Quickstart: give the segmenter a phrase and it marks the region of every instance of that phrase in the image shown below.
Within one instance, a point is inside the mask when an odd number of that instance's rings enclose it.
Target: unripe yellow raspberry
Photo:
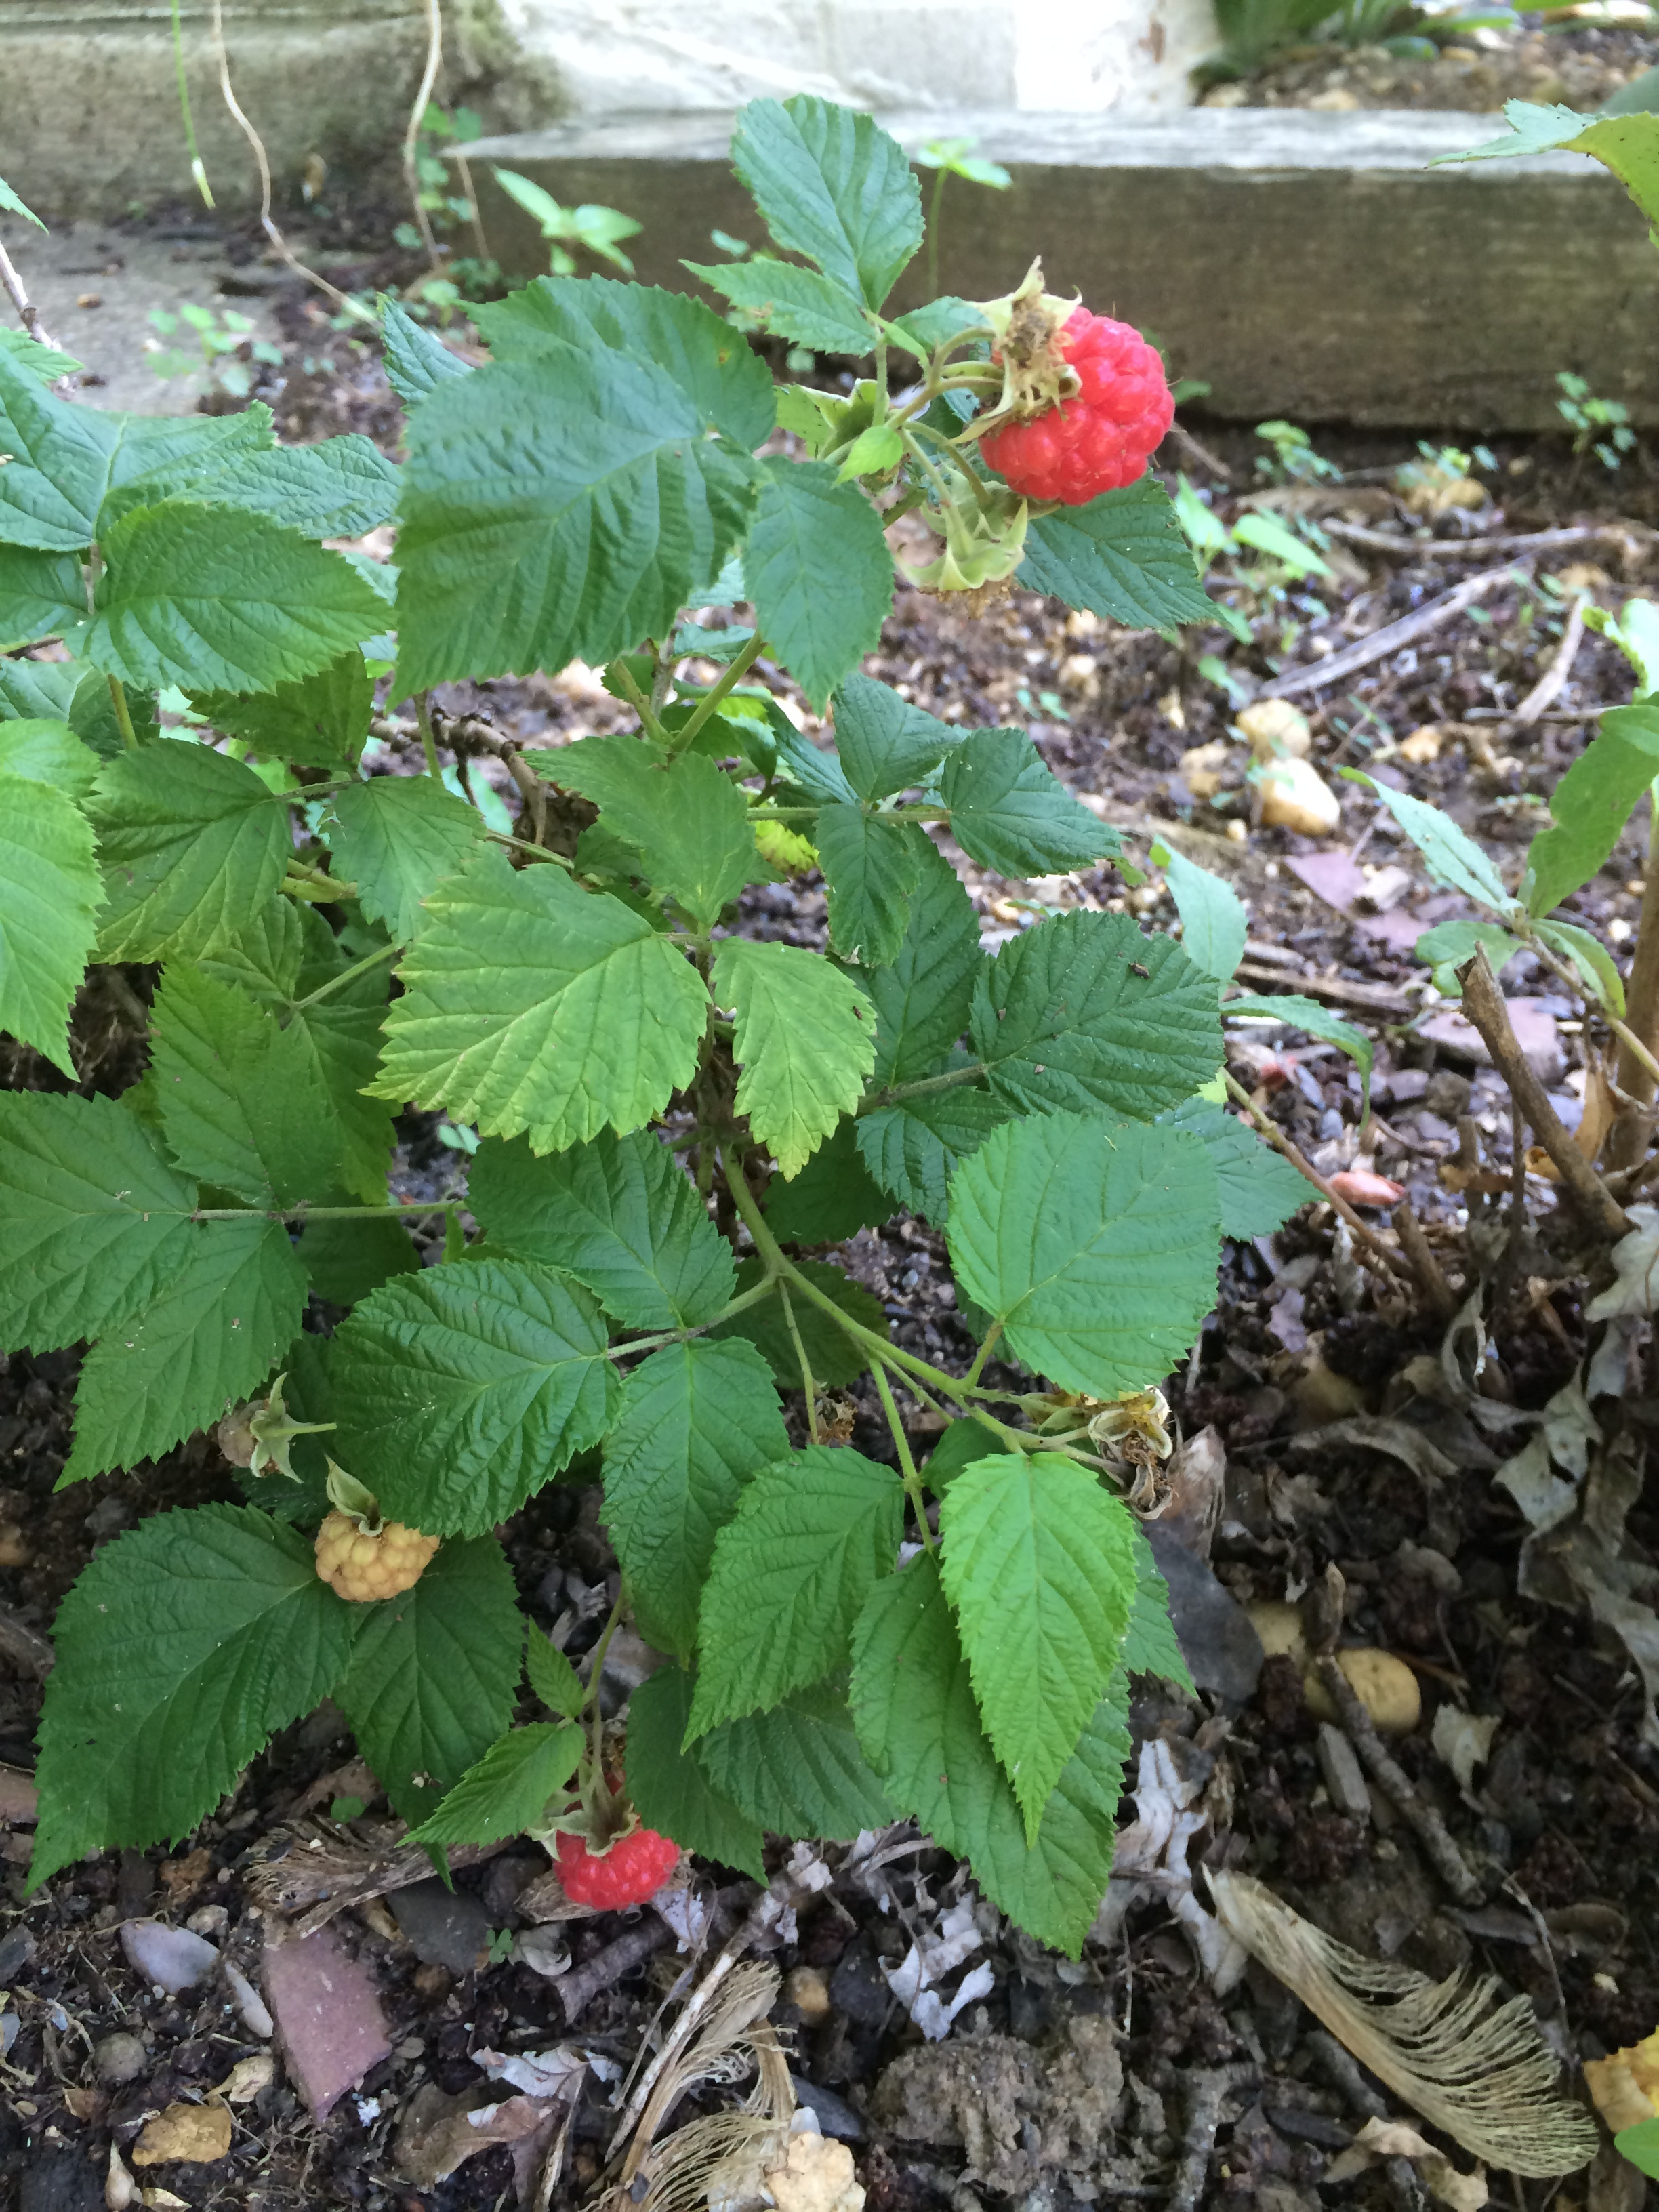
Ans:
[[[387,1522],[374,1534],[365,1533],[354,1516],[335,1510],[322,1522],[315,1540],[317,1572],[344,1601],[370,1602],[394,1596],[415,1585],[438,1547],[439,1540],[399,1522]]]

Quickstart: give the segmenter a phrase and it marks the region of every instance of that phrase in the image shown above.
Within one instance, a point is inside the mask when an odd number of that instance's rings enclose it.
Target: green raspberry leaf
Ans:
[[[855,1381],[868,1367],[868,1357],[821,1308],[796,1291],[792,1300],[794,1324],[805,1347],[817,1383],[836,1388]],[[742,1336],[752,1342],[763,1354],[781,1387],[791,1390],[802,1386],[799,1362],[775,1285],[770,1295],[718,1326],[718,1337]],[[796,1262],[796,1272],[804,1276],[853,1322],[885,1342],[888,1334],[887,1318],[881,1303],[871,1291],[832,1265],[811,1261]],[[753,1257],[738,1261],[736,1283],[739,1295],[757,1286],[763,1277],[762,1262]]]
[[[966,1468],[947,1488],[940,1510],[943,1582],[954,1609],[986,1733],[1014,1788],[1030,1844],[1035,1845],[1044,1806],[1111,1679],[1133,1607],[1137,1584],[1133,1522],[1124,1504],[1108,1494],[1094,1474],[1058,1454],[985,1456]]]
[[[41,717],[27,716],[0,720],[0,775],[18,776],[37,784],[52,787],[70,800],[85,799],[96,779],[100,763],[98,756],[58,713]],[[24,663],[6,665],[50,668],[55,664]]]
[[[994,1132],[953,1177],[948,1241],[959,1287],[1003,1328],[1012,1352],[1060,1387],[1107,1399],[1159,1382],[1188,1352],[1215,1301],[1220,1205],[1215,1170],[1200,1140],[1187,1130],[1109,1123],[1098,1117],[1054,1113],[1013,1122]]]
[[[764,1206],[769,1225],[780,1243],[809,1245],[842,1242],[864,1227],[876,1227],[889,1219],[893,1203],[865,1165],[856,1139],[863,1125],[849,1118],[843,1120],[793,1182],[774,1183]]]
[[[1215,983],[1169,937],[1146,938],[1130,917],[1079,911],[1045,920],[1007,945],[980,971],[974,997],[970,1032],[994,1090],[1023,1112],[1035,1113],[1102,1107],[1139,1120],[1176,1105],[1212,1079],[1223,1056]]]
[[[856,1125],[858,1151],[878,1183],[896,1200],[936,1227],[943,1227],[949,1214],[949,1182],[960,1162],[975,1152],[992,1132],[1011,1118],[1012,1109],[993,1093],[981,1088],[956,1087],[861,1115]]]
[[[378,300],[386,373],[394,390],[407,409],[415,407],[441,383],[471,373],[471,365],[450,350],[433,331],[416,322],[398,301],[383,294]]]
[[[899,144],[869,116],[805,94],[783,102],[755,100],[740,111],[732,145],[732,164],[780,246],[813,260],[835,283],[878,310],[922,241],[921,185]]]
[[[766,1832],[786,1836],[850,1841],[862,1831],[886,1826],[896,1815],[859,1746],[842,1683],[821,1682],[790,1692],[775,1708],[724,1723],[699,1742],[696,1756],[714,1786]]]
[[[561,1795],[575,1771],[584,1745],[583,1729],[575,1725],[540,1723],[511,1729],[484,1753],[407,1839],[433,1847],[492,1844],[527,1832],[544,1824],[550,1801]]]
[[[912,1081],[938,1071],[967,1025],[976,975],[986,963],[980,949],[978,915],[954,869],[929,842],[920,857],[920,876],[902,943],[890,965],[860,975],[860,980],[877,1009],[877,1051],[873,1079],[883,1085]]]
[[[204,747],[172,742],[143,748],[108,762],[95,784],[89,810],[98,837],[108,904],[100,920],[99,957],[112,961],[198,956],[234,940],[278,890],[292,848],[287,805],[249,767]]]
[[[405,944],[416,935],[424,920],[421,904],[439,883],[458,873],[480,850],[485,841],[485,826],[479,812],[430,777],[378,777],[350,785],[333,795],[334,826],[328,837],[339,874],[356,885],[359,902],[370,918],[384,922],[395,940]]]
[[[299,1332],[306,1299],[305,1273],[282,1223],[258,1220],[194,1224],[183,1267],[143,1312],[114,1325],[85,1356],[76,1394],[74,1444],[59,1486],[159,1455],[253,1393]]]
[[[896,1473],[847,1448],[811,1446],[751,1476],[734,1517],[719,1534],[701,1611],[701,1662],[688,1733],[700,1737],[721,1723],[773,1705],[789,1691],[805,1686],[847,1663],[852,1629],[871,1587],[891,1571],[903,1524],[904,1496]]]
[[[1109,1879],[1123,1768],[1133,1746],[1123,1720],[1127,1686],[1119,1675],[1091,1716],[1044,1809],[1034,1846],[1029,1843],[1018,1803],[981,1725],[966,1661],[934,1562],[923,1556],[875,1586],[855,1631],[851,1701],[860,1741],[893,1804],[911,1813],[942,1850],[968,1859],[975,1878],[996,1905],[1039,1941],[1078,1958]]]
[[[246,699],[228,692],[209,691],[194,694],[191,704],[216,728],[246,743],[260,757],[330,769],[355,765],[368,731],[374,701],[374,684],[361,652],[354,647],[319,672],[276,686],[272,691]]]
[[[398,507],[402,472],[365,435],[345,433],[310,444],[239,453],[201,483],[196,495],[255,513],[312,539],[360,538],[393,518]],[[148,489],[142,480],[128,489],[125,499],[144,498]]]
[[[40,1052],[73,1083],[79,1079],[69,1048],[68,1016],[97,939],[96,913],[104,898],[91,829],[82,810],[67,793],[17,770],[16,761],[46,757],[45,752],[26,755],[14,732],[47,732],[36,744],[50,745],[55,734],[90,765],[91,757],[62,724],[14,721],[0,725],[0,880],[6,887],[0,906],[0,1030]]]
[[[533,1693],[549,1710],[563,1717],[575,1717],[582,1713],[585,1693],[580,1676],[564,1653],[532,1624],[526,1626],[525,1645],[525,1668]]]
[[[1121,851],[1121,836],[1081,805],[1054,775],[1024,732],[986,728],[970,732],[948,757],[939,779],[939,797],[951,810],[951,833],[971,859],[1003,877],[1017,878],[1063,872],[1084,866]]]
[[[695,1328],[714,1318],[732,1297],[735,1269],[730,1247],[709,1220],[703,1201],[674,1156],[653,1134],[641,1130],[619,1139],[607,1133],[559,1155],[538,1159],[523,1141],[482,1143],[469,1171],[469,1205],[490,1238],[490,1249],[562,1269],[586,1285],[620,1323],[644,1329]]]
[[[875,343],[875,327],[858,297],[817,272],[764,255],[744,262],[708,264],[686,260],[681,264],[738,307],[755,316],[768,331],[817,351],[864,357]]]
[[[307,1062],[326,1092],[339,1140],[339,1177],[345,1192],[366,1204],[384,1204],[394,1133],[392,1112],[386,1103],[367,1094],[379,1065],[382,1016],[379,1006],[361,1007],[347,1004],[343,994],[294,1013],[288,1031],[302,1043]],[[363,980],[384,996],[387,980],[385,969]]]
[[[862,805],[844,804],[823,807],[816,816],[811,834],[825,881],[831,942],[836,952],[876,969],[896,958],[905,938],[912,896],[920,879],[922,848],[929,842],[918,825],[877,814]]]
[[[644,1825],[698,1855],[749,1874],[758,1881],[766,1880],[761,1827],[718,1790],[696,1752],[682,1747],[694,1693],[693,1679],[677,1665],[659,1668],[633,1693],[629,1708],[628,1789]]]
[[[1217,1176],[1221,1210],[1220,1226],[1224,1237],[1243,1240],[1271,1234],[1313,1198],[1313,1188],[1288,1161],[1258,1136],[1247,1122],[1208,1100],[1192,1098],[1160,1120],[1176,1127],[1189,1130],[1203,1142]]]
[[[402,1223],[391,1218],[311,1220],[301,1235],[298,1250],[312,1290],[317,1296],[344,1308],[355,1305],[393,1276],[420,1272],[422,1259]]]
[[[816,709],[878,644],[892,603],[894,576],[879,516],[854,483],[841,484],[831,464],[773,459],[765,462],[759,502],[744,553],[744,570],[758,627]],[[823,587],[829,575],[836,580],[833,591]]]
[[[337,1334],[330,1367],[341,1412],[337,1455],[374,1493],[387,1516],[439,1536],[484,1534],[511,1514],[610,1426],[621,1389],[606,1354],[607,1335],[600,1309],[580,1285],[550,1269],[514,1261],[453,1262],[386,1284],[356,1309]]]
[[[550,768],[559,787],[579,793],[601,807],[601,825],[643,853],[643,871],[655,887],[675,899],[699,928],[708,929],[760,871],[747,805],[738,787],[708,759],[694,755],[669,757],[659,747],[624,735],[585,738],[559,750]]]
[[[926,782],[944,757],[960,742],[962,733],[898,696],[891,688],[860,674],[854,674],[839,688],[834,704],[836,750],[848,781],[859,796],[873,802]]]
[[[1169,496],[1157,483],[1145,477],[1133,485],[1106,493],[1084,505],[1035,520],[1030,526],[1016,583],[1134,629],[1164,629],[1217,619]]]
[[[771,1149],[786,1179],[795,1174],[842,1115],[855,1108],[875,1060],[875,1024],[870,1006],[856,986],[818,955],[781,944],[729,939],[718,947],[711,981],[716,1003],[734,1009],[734,1055],[742,1072],[736,1096],[737,1110],[748,1115],[756,1139]]]
[[[85,598],[80,565],[72,555],[0,544],[0,649],[9,649],[71,630],[85,619]],[[0,520],[6,520],[3,501],[0,499]]]
[[[385,1060],[373,1092],[398,1104],[410,1097],[496,1136],[528,1133],[532,1150],[556,1150],[595,1136],[607,1125],[623,1133],[652,1121],[694,1073],[707,1015],[707,992],[696,972],[677,948],[617,898],[581,890],[550,865],[518,872],[491,851],[427,897],[427,922],[399,968],[405,991],[387,1018]]]
[[[604,1446],[604,1519],[624,1574],[641,1630],[654,1645],[688,1657],[696,1644],[699,1601],[718,1533],[736,1511],[744,1483],[761,1468],[786,1458],[789,1448],[772,1373],[759,1352],[745,1341],[696,1341],[662,1347],[626,1377],[618,1414]]]
[[[334,1693],[362,1753],[399,1816],[413,1823],[435,1813],[444,1792],[454,1787],[511,1723],[523,1663],[524,1629],[511,1568],[493,1536],[441,1545],[413,1586],[390,1600],[352,1608],[363,1615],[348,1671]]]
[[[1133,1529],[1136,1585],[1134,1601],[1118,1661],[1125,1674],[1148,1673],[1172,1681],[1192,1694],[1196,1694],[1188,1662],[1179,1644],[1170,1616],[1169,1590],[1144,1528],[1137,1521]]]
[[[217,1504],[153,1516],[97,1553],[64,1602],[53,1630],[57,1663],[47,1684],[38,1776],[43,1799],[30,1879],[34,1887],[89,1850],[178,1840],[212,1810],[273,1733],[314,1708],[334,1687],[347,1661],[356,1620],[316,1574],[311,1540],[255,1510]]]

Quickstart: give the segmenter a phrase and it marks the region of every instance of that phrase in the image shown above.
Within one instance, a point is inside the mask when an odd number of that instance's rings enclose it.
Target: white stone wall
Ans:
[[[1169,112],[1191,104],[1188,71],[1218,44],[1212,0],[726,0],[720,6],[689,8],[677,0],[503,0],[503,11],[527,56],[552,67],[573,115],[734,108],[750,98],[808,91],[868,108],[1018,109],[1037,112]]]

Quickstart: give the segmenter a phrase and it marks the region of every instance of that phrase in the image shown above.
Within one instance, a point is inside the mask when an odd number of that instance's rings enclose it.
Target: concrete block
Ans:
[[[975,298],[1011,289],[1039,252],[1051,287],[1152,331],[1179,372],[1212,383],[1208,408],[1226,417],[1486,431],[1558,428],[1556,371],[1574,369],[1646,427],[1659,426],[1659,261],[1625,191],[1599,165],[1566,154],[1432,170],[1431,159],[1492,138],[1498,118],[1477,114],[1194,109],[1168,118],[972,111],[884,113],[882,123],[911,149],[943,132],[971,133],[1015,178],[1006,193],[950,185],[939,238],[941,289]],[[713,227],[761,242],[755,211],[728,167],[729,115],[628,115],[482,142],[469,149],[491,246],[507,268],[525,276],[546,267],[537,228],[491,181],[493,165],[529,174],[566,204],[594,201],[622,208],[645,225],[629,247],[644,281],[693,289],[681,260],[708,258]],[[896,295],[901,307],[921,297],[920,258]]]

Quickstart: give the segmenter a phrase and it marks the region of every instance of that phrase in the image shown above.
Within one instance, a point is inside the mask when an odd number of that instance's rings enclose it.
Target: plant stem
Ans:
[[[185,137],[191,159],[191,173],[205,204],[210,210],[215,210],[215,202],[201,157],[193,124],[183,50],[179,0],[172,0],[171,15],[177,87]]]
[[[646,696],[641,690],[624,659],[619,658],[610,665],[607,673],[614,672],[629,702],[639,714],[644,732],[654,741],[666,747],[671,744]]]
[[[897,1452],[902,1484],[913,1509],[924,1548],[931,1553],[935,1548],[935,1541],[927,1517],[922,1486],[889,1381],[884,1362],[876,1361],[871,1369]]]
[[[442,54],[442,22],[440,0],[427,0],[428,48],[422,76],[411,107],[403,145],[403,162],[405,181],[416,224],[433,270],[441,270],[444,258],[434,237],[423,200],[418,164],[418,136],[435,82]]]
[[[124,748],[128,750],[137,750],[138,743],[124,687],[119,678],[111,674],[106,678],[116,721]]]
[[[758,630],[733,659],[714,686],[704,695],[685,723],[669,740],[673,751],[684,751],[763,651],[763,641]]]
[[[928,1095],[975,1081],[986,1073],[984,1063],[976,1061],[966,1066],[940,1075],[886,1087],[880,1091],[865,1094],[854,1110],[858,1116],[910,1098]]]
[[[1389,1272],[1419,1288],[1417,1275],[1405,1257],[1383,1243],[1361,1219],[1352,1207],[1308,1161],[1297,1146],[1269,1117],[1258,1110],[1238,1081],[1228,1073],[1224,1079],[1229,1094],[1243,1109],[1253,1125],[1320,1194],[1351,1228],[1364,1249]]]
[[[820,1443],[821,1437],[817,1408],[817,1387],[805,1346],[794,1315],[787,1281],[780,1277],[777,1288],[787,1328],[799,1362],[805,1396],[810,1442],[815,1445]]]
[[[414,702],[416,719],[421,736],[428,775],[435,781],[442,783],[442,772],[431,719],[428,694],[423,692],[417,695]]]
[[[183,1217],[192,1221],[234,1220],[260,1220],[303,1223],[319,1219],[379,1218],[416,1219],[435,1213],[458,1212],[465,1208],[465,1199],[402,1201],[380,1206],[314,1206],[305,1202],[289,1208],[192,1208]]]
[[[1635,951],[1627,986],[1626,1018],[1632,1036],[1650,1048],[1659,1039],[1659,788],[1650,794],[1650,823],[1643,896]],[[1643,1108],[1651,1104],[1657,1087],[1651,1069],[1623,1041],[1615,1076],[1620,1088]],[[1646,1147],[1647,1135],[1639,1114],[1626,1114],[1614,1127],[1609,1148],[1609,1162],[1614,1167],[1634,1166]]]
[[[1528,944],[1543,964],[1547,965],[1582,999],[1595,1007],[1621,1044],[1621,1065],[1626,1057],[1633,1061],[1635,1069],[1644,1074],[1650,1087],[1659,1079],[1659,1061],[1645,1042],[1621,1019],[1616,1016],[1598,993],[1593,992],[1583,973],[1576,967],[1557,957],[1549,949],[1529,934]],[[1644,917],[1648,908],[1644,887]],[[1638,935],[1638,955],[1639,958],[1641,940]],[[1636,978],[1632,967],[1632,986]]]
[[[992,1352],[1003,1334],[1003,1322],[994,1320],[977,1351],[964,1381],[969,1387],[976,1385]]]
[[[574,859],[551,848],[526,841],[507,833],[498,832],[486,827],[484,833],[487,840],[507,847],[536,859],[551,862],[572,872],[574,868]]]
[[[291,1012],[297,1014],[344,988],[362,975],[397,955],[401,949],[396,943],[392,943],[361,957],[304,998],[292,1005]]]

